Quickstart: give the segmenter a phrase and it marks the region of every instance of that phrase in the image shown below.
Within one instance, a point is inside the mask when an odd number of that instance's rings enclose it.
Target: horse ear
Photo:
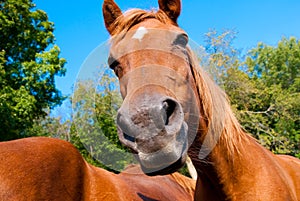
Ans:
[[[159,5],[159,9],[166,13],[169,18],[174,22],[177,24],[177,18],[179,17],[181,10],[181,1],[179,0],[158,0]]]
[[[106,28],[111,35],[113,31],[115,27],[114,28],[114,23],[117,18],[122,15],[122,12],[116,3],[112,0],[104,0],[104,2],[102,8],[103,15],[105,23]]]

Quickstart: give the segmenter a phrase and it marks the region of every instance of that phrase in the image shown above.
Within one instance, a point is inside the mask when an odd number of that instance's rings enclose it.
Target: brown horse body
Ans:
[[[109,200],[113,201],[130,200],[179,200],[193,200],[193,195],[195,182],[188,178],[177,173],[165,176],[151,177],[142,174],[138,167],[130,168],[125,172],[118,174],[114,174],[103,169],[92,166],[85,161],[77,150],[70,143],[60,140],[48,138],[28,138],[24,139],[0,143],[0,200],[7,201],[39,201],[43,200],[64,201],[73,201],[80,200],[92,201]]]
[[[120,90],[124,100],[118,113],[117,120],[120,140],[137,154],[143,171],[149,175],[166,174],[174,171],[183,164],[188,153],[192,160],[198,174],[195,200],[238,200],[262,201],[300,200],[300,160],[292,157],[275,155],[261,146],[241,128],[231,109],[225,94],[209,77],[203,70],[197,67],[197,60],[187,45],[187,34],[178,27],[177,21],[181,8],[181,0],[159,0],[159,10],[150,12],[134,9],[123,14],[113,0],[105,0],[103,6],[103,13],[106,27],[112,37],[109,64],[119,78],[120,84]]]

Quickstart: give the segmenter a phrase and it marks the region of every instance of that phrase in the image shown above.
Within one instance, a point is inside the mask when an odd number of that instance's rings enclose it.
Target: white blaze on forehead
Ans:
[[[141,42],[144,36],[144,35],[148,33],[148,30],[144,27],[139,27],[133,36],[132,39],[137,39]]]

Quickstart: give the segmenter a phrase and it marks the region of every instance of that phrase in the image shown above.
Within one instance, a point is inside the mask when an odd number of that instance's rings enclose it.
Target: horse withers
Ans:
[[[111,36],[111,49],[108,61],[110,68],[114,70],[119,79],[120,85],[120,91],[124,100],[117,116],[118,132],[120,140],[136,154],[144,172],[149,175],[167,174],[175,171],[184,164],[187,154],[191,157],[198,174],[195,200],[252,200],[276,201],[287,200],[300,200],[300,160],[293,157],[275,155],[261,146],[242,129],[232,111],[225,94],[198,65],[197,59],[193,54],[188,45],[188,34],[178,26],[177,21],[181,11],[181,0],[158,0],[159,7],[158,11],[146,11],[138,9],[133,9],[123,13],[113,0],[104,0],[103,7],[103,13],[106,27]]]

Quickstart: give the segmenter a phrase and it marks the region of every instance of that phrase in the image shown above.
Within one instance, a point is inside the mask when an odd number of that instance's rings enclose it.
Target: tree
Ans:
[[[122,103],[122,99],[119,92],[118,87],[117,80],[116,76],[112,75],[114,72],[110,70],[103,75],[99,83],[102,88],[102,90],[97,93],[95,97],[96,100],[95,105],[95,111],[97,119],[97,122],[103,133],[112,144],[116,145],[117,148],[127,151],[129,151],[119,140],[117,133],[116,120],[117,112],[120,107]]]
[[[300,75],[300,48],[299,41],[292,37],[289,39],[284,38],[279,42],[277,47],[274,47],[259,43],[257,47],[249,51],[249,55],[245,60],[243,55],[232,46],[235,37],[235,33],[231,31],[226,31],[220,34],[213,30],[205,35],[207,36],[206,52],[201,60],[207,63],[203,63],[216,81],[226,92],[231,102],[232,108],[244,129],[260,141],[261,144],[275,153],[289,154],[300,158],[300,115],[299,92],[300,87],[299,83]]]
[[[24,131],[24,135],[25,137],[40,136],[58,138],[63,139],[67,141],[71,140],[70,134],[69,136],[71,124],[70,119],[63,121],[61,116],[51,116],[49,113],[46,117],[39,119],[34,120],[34,123],[32,127],[28,128]]]
[[[232,45],[237,33],[233,30],[225,30],[221,33],[219,33],[215,30],[212,30],[205,34],[206,39],[205,40],[206,44],[205,46],[205,50],[207,54],[203,56],[208,57],[199,59],[206,62],[201,64],[204,66],[216,82],[221,86],[224,84],[224,78],[228,77],[229,70],[234,68],[236,69],[240,67],[241,61],[241,56],[240,51],[233,47]]]
[[[65,59],[59,57],[60,51],[58,47],[54,44],[54,34],[53,36],[54,27],[53,23],[48,21],[47,14],[43,11],[34,9],[35,7],[31,0],[1,0],[0,3],[0,90],[0,140],[8,140],[23,137],[26,129],[32,127],[34,120],[47,116],[46,111],[53,108],[57,105],[61,104],[64,98],[60,92],[55,86],[55,76],[64,76],[66,70],[64,67]]]
[[[90,79],[77,81],[72,99],[73,111],[73,122],[72,129],[70,134],[72,141],[86,159],[91,163],[104,168],[114,171],[122,171],[126,165],[134,162],[133,155],[119,142],[117,132],[116,124],[115,122],[117,111],[122,101],[117,85],[117,81],[111,70],[106,67],[104,67],[100,70],[107,69],[102,76],[101,73],[94,73],[99,76],[94,80]],[[98,82],[100,76],[102,77]]]
[[[250,79],[256,83],[256,86],[260,91],[257,98],[257,104],[253,104],[246,114],[249,118],[259,120],[260,124],[257,124],[252,130],[258,137],[263,144],[276,153],[284,153],[300,157],[300,106],[299,102],[300,92],[300,41],[293,37],[288,39],[283,37],[276,47],[269,46],[260,42],[257,47],[251,50],[249,55],[246,60]]]

